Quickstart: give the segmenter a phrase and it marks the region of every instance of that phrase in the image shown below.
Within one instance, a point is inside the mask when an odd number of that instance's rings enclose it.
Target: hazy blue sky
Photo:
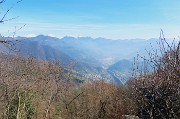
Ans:
[[[163,29],[167,37],[176,37],[180,36],[180,0],[23,0],[20,4],[16,5],[12,11],[7,15],[7,18],[15,17],[20,16],[18,19],[4,23],[5,24],[0,24],[0,32],[4,35],[11,34],[15,26],[19,27],[24,24],[28,24],[22,30],[17,33],[17,35],[28,35],[30,36],[34,34],[39,35],[37,34],[53,35],[58,37],[69,36],[81,36],[102,37],[115,39],[134,38],[146,38],[159,37],[160,29]],[[6,9],[10,7],[17,0],[6,0],[6,4],[0,5],[1,15],[2,16]]]

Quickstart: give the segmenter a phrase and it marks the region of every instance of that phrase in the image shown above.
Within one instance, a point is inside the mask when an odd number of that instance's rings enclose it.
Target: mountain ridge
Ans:
[[[75,69],[77,74],[81,74],[87,78],[96,79],[107,79],[111,80],[116,79],[115,82],[122,83],[126,81],[130,74],[130,62],[133,62],[134,57],[136,57],[137,53],[147,56],[147,52],[143,49],[152,50],[152,46],[156,48],[158,39],[141,40],[137,39],[133,40],[114,40],[102,38],[81,37],[77,38],[73,37],[68,37],[58,38],[49,36],[41,35],[37,35],[39,36],[29,38],[23,37],[16,37],[15,39],[9,38],[7,39],[14,41],[14,42],[19,41],[12,47],[17,47],[19,50],[19,54],[23,56],[32,56],[38,59],[45,60],[58,60],[66,66],[73,62],[76,64]],[[1,51],[6,51],[6,47],[0,46]]]

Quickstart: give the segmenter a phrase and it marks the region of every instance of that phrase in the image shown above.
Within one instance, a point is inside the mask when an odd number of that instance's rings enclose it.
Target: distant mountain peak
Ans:
[[[39,38],[40,37],[51,37],[49,36],[48,36],[40,34],[41,35],[35,36]]]
[[[71,36],[66,36],[61,39],[75,39],[75,37]]]

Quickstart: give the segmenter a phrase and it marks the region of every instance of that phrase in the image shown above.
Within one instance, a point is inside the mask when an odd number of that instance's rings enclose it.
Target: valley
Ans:
[[[158,40],[154,39],[144,40],[140,39],[122,40],[113,40],[109,39],[99,38],[94,39],[89,37],[81,37],[77,38],[73,37],[66,37],[59,39],[59,38],[41,35],[29,38],[23,37],[16,37],[15,39],[7,38],[14,44],[10,49],[2,44],[0,45],[1,52],[8,54],[17,54],[21,56],[28,57],[33,57],[40,60],[57,61],[64,65],[66,67],[71,67],[72,72],[77,75],[80,75],[81,77],[85,77],[85,79],[96,80],[105,80],[119,84],[125,84],[128,80],[131,75],[133,66],[133,59],[139,54],[144,57],[148,57],[147,51],[151,51],[152,47],[156,47]]]

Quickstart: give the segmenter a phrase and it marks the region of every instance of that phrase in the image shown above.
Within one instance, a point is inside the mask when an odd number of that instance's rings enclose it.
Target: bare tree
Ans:
[[[179,93],[180,88],[180,59],[179,57],[180,53],[179,46],[180,48],[180,43],[178,44],[174,44],[174,42],[171,46],[166,40],[164,37],[163,31],[162,34],[160,38],[159,47],[159,54],[156,49],[149,53],[149,59],[143,58],[145,57],[139,57],[142,59],[146,62],[146,65],[149,64],[153,66],[154,71],[150,73],[147,73],[146,70],[141,69],[135,70],[139,73],[135,73],[134,80],[130,82],[129,83],[129,88],[131,92],[131,96],[132,98],[135,102],[137,107],[135,113],[136,114],[141,118],[148,119],[176,119],[180,118],[180,101],[179,103],[180,97],[179,98],[180,92]]]
[[[18,16],[10,18],[7,18],[9,12],[11,12],[15,6],[21,2],[23,1],[21,0],[16,1],[10,8],[8,8],[5,12],[5,13],[0,12],[2,13],[0,19],[0,24],[13,20],[18,18]],[[11,46],[15,45],[15,42],[11,40],[10,40],[6,37],[2,36],[0,39],[0,43],[1,43],[8,47],[9,48],[11,48]],[[22,29],[24,27],[25,27],[26,24],[24,25],[19,28],[15,27],[15,29],[13,33],[12,38],[15,38],[16,33]],[[0,2],[0,6],[1,6],[7,1],[5,0],[1,0]]]

